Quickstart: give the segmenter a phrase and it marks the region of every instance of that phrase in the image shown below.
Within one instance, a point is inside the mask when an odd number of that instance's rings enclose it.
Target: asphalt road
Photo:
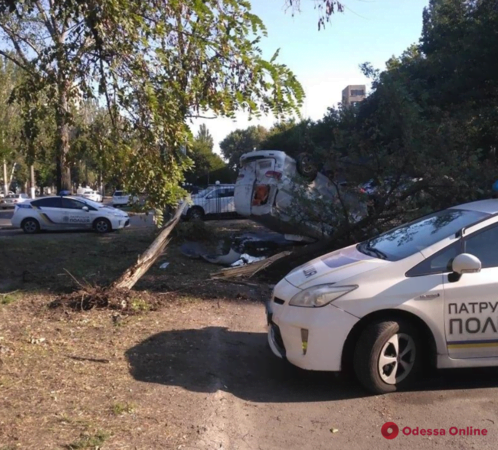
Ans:
[[[439,372],[421,377],[412,391],[379,396],[368,395],[352,377],[338,376],[330,373],[301,371],[274,356],[267,347],[264,306],[260,303],[240,304],[218,300],[201,302],[189,311],[182,310],[181,318],[171,318],[171,309],[165,310],[166,318],[154,318],[163,328],[126,352],[131,373],[138,382],[149,385],[149,396],[158,404],[163,404],[185,419],[185,431],[197,429],[197,439],[181,448],[203,450],[307,450],[346,449],[350,450],[377,449],[495,449],[498,430],[498,368],[459,370]],[[391,440],[382,436],[381,429],[387,422],[394,422],[399,428],[399,435]],[[469,435],[470,428],[486,431],[486,435]],[[446,430],[444,435],[434,435],[433,429]],[[194,413],[188,414],[179,410],[180,406]]]
[[[11,236],[13,237],[24,234],[22,230],[18,229],[11,229],[11,220],[13,213],[13,209],[9,209],[7,210],[0,210],[0,236],[8,237]],[[142,214],[140,215],[136,215],[130,216],[130,227],[136,228],[139,227],[149,227],[154,226],[153,217],[150,213],[149,215]],[[80,233],[86,231],[74,231],[74,233]],[[49,234],[54,234],[58,232],[52,232]]]

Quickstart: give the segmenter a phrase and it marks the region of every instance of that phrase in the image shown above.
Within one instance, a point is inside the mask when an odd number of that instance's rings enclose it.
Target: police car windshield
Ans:
[[[396,261],[410,256],[448,237],[488,216],[488,214],[480,212],[474,211],[454,209],[449,209],[429,215],[417,220],[389,231],[356,246],[362,253],[391,261]]]
[[[214,188],[213,187],[209,187],[209,188],[204,189],[200,191],[196,194],[199,197],[204,197],[208,195]]]

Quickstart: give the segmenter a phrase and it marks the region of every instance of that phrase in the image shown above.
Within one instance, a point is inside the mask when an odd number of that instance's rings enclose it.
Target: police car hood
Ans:
[[[285,278],[290,283],[298,288],[303,289],[319,284],[332,283],[338,283],[357,275],[384,267],[387,262],[383,260],[366,255],[358,251],[355,245],[343,249],[326,254],[307,263],[291,271]]]

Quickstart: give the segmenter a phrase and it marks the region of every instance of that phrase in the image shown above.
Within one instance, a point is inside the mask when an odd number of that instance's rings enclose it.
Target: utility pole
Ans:
[[[34,199],[36,197],[35,192],[35,178],[34,165],[32,164],[30,168],[31,174],[30,193],[32,199]]]

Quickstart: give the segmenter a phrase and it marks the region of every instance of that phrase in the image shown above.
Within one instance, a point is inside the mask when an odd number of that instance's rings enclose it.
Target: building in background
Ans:
[[[348,85],[342,92],[342,106],[352,106],[362,101],[366,98],[366,85]]]

